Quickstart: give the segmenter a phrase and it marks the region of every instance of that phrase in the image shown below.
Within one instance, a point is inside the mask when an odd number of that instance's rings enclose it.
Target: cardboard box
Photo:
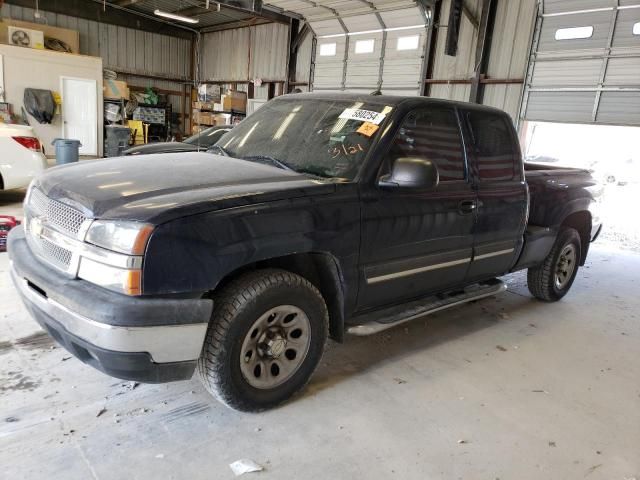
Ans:
[[[129,100],[129,89],[126,82],[114,80],[104,79],[103,84],[104,98],[113,99],[119,99],[123,98]]]
[[[222,105],[224,111],[231,111],[246,112],[247,96],[246,92],[241,92],[229,90],[226,94],[222,96]]]
[[[9,43],[8,38],[8,27],[11,26],[19,27],[43,32],[45,38],[53,38],[58,39],[66,43],[70,48],[72,53],[79,54],[79,31],[56,27],[38,23],[27,22],[6,18],[4,20],[0,20],[0,43]]]
[[[231,117],[233,117],[229,114],[215,114],[214,116],[213,114],[214,125],[218,126],[221,125],[231,125]]]
[[[196,101],[198,102],[193,102],[193,108],[198,110],[202,110],[209,111],[215,110],[215,105],[214,103],[202,102]]]
[[[211,126],[217,125],[215,123],[214,114],[209,112],[205,112],[194,110],[192,117],[195,124]]]
[[[200,84],[198,88],[198,100],[202,102],[219,102],[221,95],[221,85],[204,84]]]

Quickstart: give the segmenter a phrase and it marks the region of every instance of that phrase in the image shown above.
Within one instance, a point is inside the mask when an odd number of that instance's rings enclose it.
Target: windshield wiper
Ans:
[[[242,157],[243,161],[244,160],[252,161],[253,160],[261,162],[267,162],[279,168],[297,173],[295,169],[294,169],[285,163],[273,157],[265,155],[255,155],[251,156]]]
[[[220,151],[223,155],[229,157],[231,156],[227,150],[223,147],[219,145],[215,144],[206,149],[209,151],[215,148],[216,149]]]

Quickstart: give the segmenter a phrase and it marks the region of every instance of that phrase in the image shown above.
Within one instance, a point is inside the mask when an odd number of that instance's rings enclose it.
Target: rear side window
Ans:
[[[435,163],[439,170],[440,181],[446,181],[465,180],[465,162],[458,122],[454,110],[446,108],[433,107],[425,110],[417,110],[408,114],[405,118],[396,136],[391,151],[392,160],[402,157],[416,157],[430,160]]]
[[[481,180],[492,181],[511,180],[515,177],[516,155],[513,144],[513,139],[510,127],[502,115],[483,112],[472,112],[467,113],[468,124],[472,134],[475,157],[477,162],[478,175]]]

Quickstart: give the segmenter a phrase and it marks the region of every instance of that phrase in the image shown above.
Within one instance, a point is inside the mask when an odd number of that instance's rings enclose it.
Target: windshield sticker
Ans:
[[[342,113],[339,118],[344,119],[355,120],[359,121],[372,123],[376,125],[380,125],[386,117],[386,114],[372,111],[350,108],[346,108]]]
[[[358,128],[356,132],[368,137],[370,137],[380,128],[379,125],[374,124],[369,122],[365,122]]]

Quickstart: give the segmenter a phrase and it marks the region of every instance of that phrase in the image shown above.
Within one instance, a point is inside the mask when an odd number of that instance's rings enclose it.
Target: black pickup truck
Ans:
[[[277,405],[305,386],[320,359],[328,336],[341,343],[346,333],[366,336],[438,310],[499,293],[506,287],[495,277],[527,268],[530,293],[544,301],[557,301],[568,292],[601,226],[595,210],[600,189],[587,171],[524,165],[512,121],[504,112],[483,106],[414,97],[301,94],[274,99],[223,137],[213,153],[160,154],[151,161],[134,157],[110,159],[51,169],[33,182],[25,199],[25,225],[12,230],[9,242],[12,278],[29,312],[55,339],[79,359],[112,376],[146,382],[165,382],[191,378],[196,368],[206,388],[228,406],[253,412]]]

